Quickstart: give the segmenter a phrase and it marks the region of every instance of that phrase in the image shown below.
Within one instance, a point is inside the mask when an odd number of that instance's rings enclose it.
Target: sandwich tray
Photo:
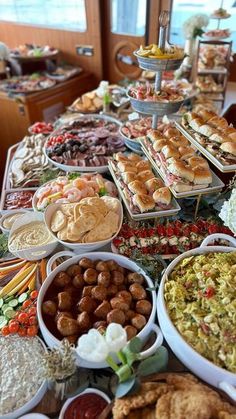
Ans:
[[[137,52],[139,50],[135,50],[133,53],[137,59],[138,61],[139,67],[145,70],[148,70],[156,72],[161,71],[171,70],[175,70],[179,68],[183,61],[184,57],[180,59],[164,59],[152,58],[144,57],[140,56]]]
[[[172,198],[171,205],[172,203],[172,208],[167,210],[154,211],[146,212],[147,213],[134,214],[131,210],[128,202],[124,194],[120,185],[120,183],[113,169],[111,162],[108,163],[108,164],[111,175],[113,179],[121,197],[124,203],[130,217],[134,220],[142,220],[160,217],[171,216],[176,215],[181,209],[181,208],[177,202],[172,196]]]
[[[230,165],[225,165],[222,163],[199,143],[193,136],[194,135],[190,134],[186,128],[184,128],[182,124],[175,121],[176,126],[179,130],[191,143],[193,145],[214,165],[222,172],[225,173],[235,172],[236,170],[236,164]]]
[[[187,97],[182,100],[174,102],[167,102],[149,101],[139,100],[130,96],[129,91],[127,94],[128,98],[129,97],[131,104],[132,108],[136,111],[143,114],[151,115],[155,114],[159,116],[159,117],[163,116],[167,114],[177,113],[183,103],[188,99]]]
[[[190,191],[180,192],[176,192],[172,186],[167,185],[175,198],[185,198],[202,195],[210,194],[219,192],[225,186],[223,182],[219,179],[213,171],[211,171],[212,177],[212,184],[206,188],[202,189],[197,189]],[[144,153],[152,165],[155,171],[160,175],[166,185],[167,182],[166,179],[166,176],[158,166],[155,161],[150,154],[146,147],[142,143],[142,149]]]

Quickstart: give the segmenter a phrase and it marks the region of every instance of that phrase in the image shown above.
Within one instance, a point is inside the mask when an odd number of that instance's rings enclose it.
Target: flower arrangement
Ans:
[[[204,28],[208,25],[209,21],[209,19],[207,15],[203,14],[196,14],[187,19],[183,24],[183,32],[186,39],[195,39],[198,37],[196,36],[201,36],[204,32],[203,28]]]
[[[0,42],[0,61],[3,60],[8,60],[10,56],[10,53],[8,48],[4,43]]]
[[[229,200],[224,202],[220,212],[219,217],[223,220],[225,225],[230,228],[230,229],[236,236],[236,186],[232,191],[231,195],[229,199]]]
[[[142,341],[136,336],[127,343],[127,335],[125,330],[120,324],[112,323],[107,327],[105,334],[103,336],[97,329],[90,329],[88,333],[81,336],[79,340],[76,350],[78,354],[81,358],[91,362],[106,362],[110,366],[117,376],[118,380],[118,385],[116,389],[116,397],[121,397],[135,389],[139,386],[139,381],[140,377],[158,372],[166,367],[168,360],[168,353],[166,348],[162,346],[158,348],[154,355],[149,356],[143,360],[143,356],[140,352],[143,345]],[[112,355],[116,354],[119,364],[115,361]]]

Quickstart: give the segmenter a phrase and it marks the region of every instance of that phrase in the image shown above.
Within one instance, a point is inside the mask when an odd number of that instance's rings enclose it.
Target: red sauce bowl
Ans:
[[[97,419],[102,412],[105,408],[111,401],[107,395],[103,392],[99,390],[91,388],[89,388],[80,394],[74,397],[67,400],[63,406],[58,419]]]

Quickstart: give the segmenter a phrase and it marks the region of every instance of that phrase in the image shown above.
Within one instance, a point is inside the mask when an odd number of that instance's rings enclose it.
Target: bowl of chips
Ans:
[[[78,253],[95,250],[108,244],[116,237],[122,225],[123,217],[123,208],[121,202],[116,198],[106,196],[101,197],[90,197],[82,199],[79,203],[68,203],[70,204],[58,203],[52,204],[47,207],[44,216],[45,222],[49,230],[57,241]]]

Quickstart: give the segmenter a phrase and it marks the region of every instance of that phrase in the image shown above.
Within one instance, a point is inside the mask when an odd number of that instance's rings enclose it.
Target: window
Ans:
[[[112,13],[111,19],[112,25],[111,32],[119,34],[127,34],[137,36],[142,36],[145,34],[146,24],[146,16],[147,0],[111,0],[111,7]]]
[[[181,45],[183,45],[185,41],[182,31],[182,26],[184,21],[194,14],[203,13],[209,15],[215,10],[221,7],[222,1],[223,0],[173,0],[173,5],[171,19],[170,38],[170,42]],[[224,0],[222,7],[228,11],[231,15],[231,17],[227,19],[222,19],[220,22],[220,29],[230,29],[231,33],[231,38],[233,42],[233,50],[236,51],[236,0]],[[218,20],[210,19],[209,24],[207,28],[209,30],[217,28]]]
[[[62,29],[66,30],[85,31],[87,26],[86,21],[85,0],[4,0],[0,0],[0,20],[41,26]]]

